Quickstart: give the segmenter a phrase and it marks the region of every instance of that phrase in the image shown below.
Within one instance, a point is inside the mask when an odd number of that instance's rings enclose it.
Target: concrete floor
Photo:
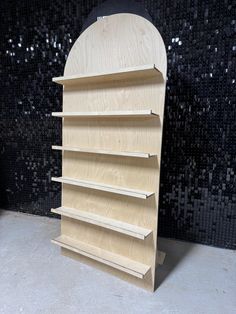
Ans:
[[[107,274],[60,255],[60,249],[50,243],[50,239],[60,234],[60,220],[6,211],[0,211],[0,313],[13,314],[19,313],[68,314],[76,313],[101,314],[140,314],[152,313],[163,314],[177,314],[182,313],[193,314],[232,314],[236,313],[236,252],[183,242],[164,239],[159,240],[160,249],[167,252],[167,257],[164,265],[159,268],[159,288],[154,294],[142,290]]]

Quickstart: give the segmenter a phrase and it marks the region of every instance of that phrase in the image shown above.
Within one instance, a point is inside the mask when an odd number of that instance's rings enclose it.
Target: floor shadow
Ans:
[[[166,256],[163,265],[159,265],[156,272],[156,288],[160,287],[167,278],[183,261],[190,253],[196,244],[182,241],[177,241],[173,239],[167,239],[158,237],[158,249],[166,253]]]

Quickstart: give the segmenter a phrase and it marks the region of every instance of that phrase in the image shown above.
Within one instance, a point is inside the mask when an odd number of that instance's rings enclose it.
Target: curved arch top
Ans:
[[[148,64],[155,64],[165,79],[167,67],[166,54],[164,43],[160,34],[153,24],[144,18],[137,15],[124,13],[111,15],[97,21],[84,31],[74,44],[69,54],[64,71],[65,76],[98,72],[108,72],[111,70]]]

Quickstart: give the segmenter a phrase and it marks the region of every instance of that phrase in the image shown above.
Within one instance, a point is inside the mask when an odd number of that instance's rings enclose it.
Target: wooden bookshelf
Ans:
[[[130,14],[116,14],[97,21],[84,31],[71,49],[67,59],[63,76],[53,78],[53,82],[63,85],[63,105],[62,112],[53,112],[51,116],[62,118],[62,144],[51,147],[62,152],[62,176],[52,177],[52,181],[62,184],[62,195],[61,206],[50,210],[54,213],[61,215],[61,235],[52,241],[60,247],[63,255],[88,264],[148,290],[155,291],[158,266],[164,262],[165,253],[158,250],[158,241],[157,232],[162,133],[163,125],[167,61],[164,43],[158,31],[150,22],[139,16]]]

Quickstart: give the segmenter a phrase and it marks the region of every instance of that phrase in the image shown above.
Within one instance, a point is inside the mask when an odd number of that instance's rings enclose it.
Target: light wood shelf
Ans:
[[[91,245],[71,238],[64,235],[62,235],[52,240],[52,243],[59,245],[61,247],[82,255],[117,269],[127,273],[141,279],[145,278],[144,277],[150,269],[150,266],[143,264],[125,257],[97,247]]]
[[[144,240],[147,237],[152,233],[152,230],[150,230],[137,226],[113,219],[98,215],[93,213],[72,208],[62,207],[60,207],[55,209],[51,209],[51,212],[56,213],[60,215],[68,217],[102,227],[108,229],[140,239]]]
[[[146,158],[150,158],[154,156],[157,156],[157,154],[151,153],[137,152],[115,151],[103,150],[99,149],[83,148],[69,147],[65,146],[61,146],[53,145],[52,148],[54,150],[68,151],[75,152],[87,153],[96,154],[112,155],[117,156],[131,157]]]
[[[51,211],[62,215],[61,224],[61,237],[52,241],[61,246],[62,255],[87,263],[145,289],[153,291],[156,287],[156,278],[157,266],[164,261],[165,253],[158,250],[158,232],[157,232],[161,158],[161,151],[164,117],[164,108],[166,85],[167,59],[165,46],[158,30],[147,20],[137,15],[123,13],[108,16],[87,28],[74,44],[67,58],[63,76],[52,78],[53,82],[62,85],[62,98],[63,102],[61,112],[53,112],[52,116],[62,118],[62,144],[51,147],[62,152],[62,176],[51,180],[62,184],[61,206]]]
[[[128,80],[139,79],[143,79],[162,75],[160,71],[157,68],[155,64],[148,64],[146,65],[141,65],[133,67],[129,67],[111,71],[98,73],[82,74],[68,76],[54,77],[52,81],[59,84],[68,86],[81,84],[100,83],[104,83],[113,81]]]
[[[106,118],[113,118],[138,117],[145,118],[156,117],[159,115],[156,113],[152,111],[154,110],[149,109],[148,110],[144,110],[126,111],[110,111],[90,112],[52,112],[52,116],[55,117],[59,117],[64,118],[62,117],[79,118]]]
[[[104,191],[123,195],[144,199],[146,199],[154,194],[154,192],[144,191],[134,189],[130,189],[119,186],[116,186],[98,183],[93,181],[82,180],[66,177],[52,177],[52,181],[57,182],[83,187],[88,188]]]

